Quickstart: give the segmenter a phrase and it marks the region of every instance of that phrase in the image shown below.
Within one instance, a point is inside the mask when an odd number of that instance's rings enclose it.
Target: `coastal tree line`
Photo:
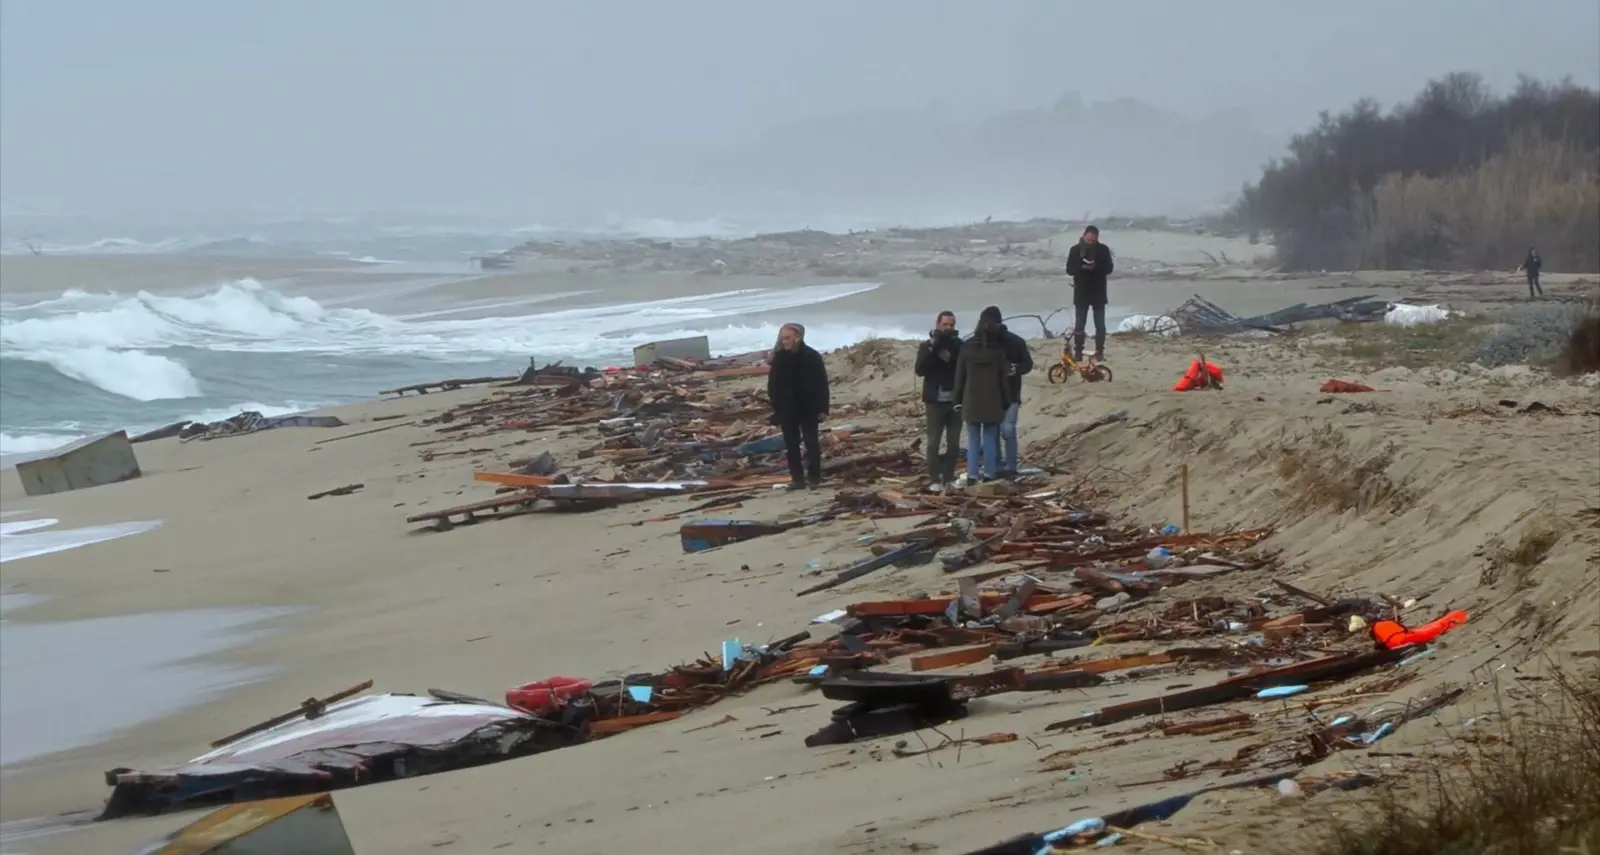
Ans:
[[[1497,95],[1476,74],[1454,73],[1428,83],[1412,100],[1386,110],[1368,98],[1335,115],[1324,111],[1316,126],[1291,138],[1287,155],[1268,164],[1257,182],[1246,185],[1230,216],[1240,228],[1272,232],[1280,263],[1287,269],[1498,269],[1516,266],[1531,245],[1539,247],[1548,271],[1600,272],[1600,92],[1566,80],[1550,83],[1524,78],[1509,95]]]

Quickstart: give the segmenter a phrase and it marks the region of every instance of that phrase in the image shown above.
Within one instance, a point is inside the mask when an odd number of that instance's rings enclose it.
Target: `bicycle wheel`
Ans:
[[[1049,368],[1047,374],[1048,381],[1052,384],[1059,384],[1065,381],[1068,373],[1065,365],[1058,362]]]
[[[1110,382],[1114,376],[1111,368],[1102,364],[1095,367],[1095,376],[1098,381]]]

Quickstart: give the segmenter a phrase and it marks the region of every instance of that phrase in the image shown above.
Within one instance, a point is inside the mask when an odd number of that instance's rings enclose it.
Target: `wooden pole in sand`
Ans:
[[[1186,462],[1181,465],[1181,475],[1182,531],[1185,535],[1190,534],[1190,510],[1189,487],[1189,468]]]

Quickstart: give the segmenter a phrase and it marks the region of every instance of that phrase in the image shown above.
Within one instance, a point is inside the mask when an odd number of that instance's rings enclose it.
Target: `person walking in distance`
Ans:
[[[804,326],[790,322],[780,328],[778,344],[769,358],[768,396],[773,410],[772,422],[782,429],[791,479],[790,490],[817,486],[823,478],[819,437],[819,424],[827,417],[830,404],[829,381],[822,355],[804,342]],[[805,450],[802,464],[802,441]]]
[[[1073,278],[1075,320],[1073,334],[1074,359],[1083,361],[1086,323],[1092,311],[1095,329],[1096,359],[1103,362],[1106,358],[1105,346],[1106,334],[1105,308],[1108,302],[1108,277],[1113,272],[1114,260],[1109,247],[1099,241],[1099,229],[1092,224],[1085,229],[1079,242],[1069,250],[1066,263],[1066,273]]]
[[[1026,340],[1014,333],[1002,322],[997,327],[1008,363],[1007,371],[1010,402],[1000,426],[999,435],[1001,450],[999,477],[1006,478],[1015,477],[1019,466],[1018,422],[1023,381],[1023,376],[1031,372],[1033,368],[1033,360]],[[999,319],[1003,315],[998,307],[991,306],[985,309]]]
[[[962,346],[958,356],[954,385],[954,399],[967,427],[967,481],[994,480],[998,471],[998,438],[1000,425],[1010,404],[1009,362],[1000,332],[1002,318],[997,308],[989,307],[983,311],[974,333]]]
[[[1540,281],[1540,273],[1542,269],[1542,260],[1536,247],[1530,247],[1521,268],[1527,278],[1530,300],[1544,295]]]
[[[941,492],[954,482],[956,463],[960,446],[961,416],[957,411],[954,393],[955,372],[963,341],[956,329],[956,318],[953,312],[943,311],[938,316],[928,339],[920,345],[915,362],[915,374],[923,379],[922,390],[926,419],[925,457],[927,462],[930,492]]]

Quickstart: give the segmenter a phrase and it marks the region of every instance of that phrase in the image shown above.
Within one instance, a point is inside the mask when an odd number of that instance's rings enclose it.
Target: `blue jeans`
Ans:
[[[994,477],[998,458],[998,443],[1000,424],[967,423],[967,475],[969,481],[980,479],[980,458],[982,465],[982,477]]]
[[[1006,473],[1016,473],[1019,465],[1018,419],[1020,407],[1020,403],[1014,403],[1009,406],[999,427],[999,438],[1003,449],[1002,464],[999,471]]]

